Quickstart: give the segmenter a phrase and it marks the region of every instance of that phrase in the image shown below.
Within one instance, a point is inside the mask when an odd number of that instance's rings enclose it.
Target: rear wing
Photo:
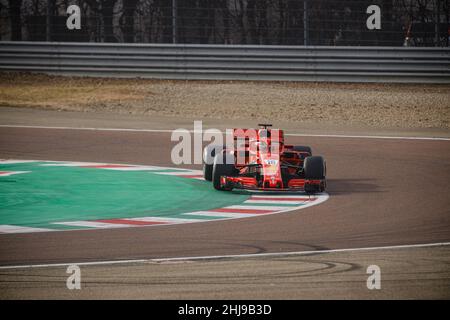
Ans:
[[[240,128],[234,128],[232,133],[233,133],[234,142],[240,138],[247,140],[251,139],[260,140],[265,138],[274,140],[279,142],[284,143],[284,134],[283,130],[277,129],[262,129],[246,128],[248,129]]]

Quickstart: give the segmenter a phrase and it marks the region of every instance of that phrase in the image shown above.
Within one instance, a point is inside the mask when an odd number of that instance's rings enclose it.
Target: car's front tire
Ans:
[[[326,164],[322,156],[311,156],[305,158],[304,165],[303,167],[305,180],[325,180],[326,174]],[[318,185],[305,185],[305,192],[310,193],[323,192],[325,188],[325,183]]]
[[[212,181],[213,175],[213,166],[215,155],[220,153],[223,149],[223,147],[219,145],[209,145],[204,148],[203,155],[203,176],[206,181]]]

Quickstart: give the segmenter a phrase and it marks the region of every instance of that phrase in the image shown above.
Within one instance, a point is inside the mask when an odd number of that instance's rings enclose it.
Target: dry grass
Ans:
[[[132,102],[143,100],[145,96],[143,90],[138,90],[138,81],[114,79],[86,78],[66,78],[43,75],[36,75],[9,73],[0,73],[0,104],[4,106],[21,107],[39,107],[53,109],[69,109],[79,106],[88,107],[97,104],[102,104],[128,102]]]
[[[84,112],[99,111],[145,115],[166,115],[204,118],[229,119],[279,120],[303,123],[329,123],[345,125],[361,125],[379,127],[438,128],[450,129],[450,85],[370,84],[301,83],[267,82],[209,81],[169,81],[134,79],[77,78],[11,73],[0,73],[0,106],[42,108],[46,109],[80,111]]]

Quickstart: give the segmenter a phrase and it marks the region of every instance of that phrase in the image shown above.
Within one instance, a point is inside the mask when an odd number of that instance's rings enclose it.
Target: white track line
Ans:
[[[174,224],[183,223],[187,223],[203,221],[202,219],[194,219],[196,218],[191,219],[175,218],[155,217],[149,216],[151,217],[147,217],[127,218],[124,219],[128,220],[136,221],[151,222],[163,222],[168,224],[172,223]]]
[[[119,228],[132,227],[135,225],[127,224],[123,224],[107,223],[92,221],[69,221],[67,222],[54,222],[53,224],[63,225],[81,227],[85,227],[101,229],[108,228]]]
[[[386,246],[370,247],[354,248],[340,249],[318,250],[308,251],[286,252],[267,253],[255,254],[227,255],[187,257],[168,258],[146,259],[115,260],[107,261],[80,262],[52,264],[19,265],[13,266],[0,266],[0,270],[14,269],[33,268],[56,267],[64,267],[72,265],[84,266],[97,265],[131,264],[136,263],[166,262],[175,261],[209,260],[224,259],[233,259],[252,258],[267,257],[290,256],[300,255],[321,254],[332,253],[366,251],[387,250],[398,249],[421,248],[431,247],[446,246],[450,245],[450,242],[442,242],[440,243],[417,244],[411,245],[400,245]]]
[[[55,229],[38,228],[9,225],[0,225],[0,233],[25,233],[42,232],[46,232],[55,231]]]
[[[450,141],[450,137],[430,137],[410,136],[412,137],[404,136],[390,136],[368,135],[361,135],[327,134],[315,134],[293,133],[286,133],[285,136],[310,137],[344,138],[372,139],[388,139],[411,140],[425,140],[446,141]],[[101,131],[136,132],[170,133],[177,129],[140,129],[118,128],[106,128],[84,127],[75,127],[53,126],[40,126],[18,125],[12,125],[4,124],[0,126],[0,127],[9,128],[20,128],[43,129],[75,130]],[[195,130],[186,130],[192,133]]]
[[[155,166],[133,165],[126,165],[116,164],[102,163],[82,162],[64,161],[59,162],[51,163],[44,163],[39,166],[62,167],[78,167],[82,168],[89,167],[96,168],[96,166],[103,166],[112,165],[112,167],[101,167],[97,169],[107,170],[126,171],[157,171],[162,169]],[[1,165],[4,162],[0,162]],[[114,167],[115,164],[118,167]]]
[[[0,177],[10,176],[12,175],[28,173],[31,171],[11,171],[1,172],[0,170]]]
[[[60,167],[82,167],[99,166],[108,165],[105,163],[85,162],[64,161],[63,161],[59,161],[61,162],[50,163],[46,163],[39,165],[41,166]]]
[[[134,164],[120,163],[109,163],[87,162],[79,162],[63,160],[44,160],[40,159],[34,160],[3,159],[2,159],[0,159],[0,165],[7,164],[17,164],[24,163],[41,162],[40,166],[52,166],[75,167],[83,167],[111,165],[125,166],[127,167],[105,168],[98,168],[104,170],[110,170],[133,171],[149,171],[172,170],[178,170],[182,173],[186,175],[191,175],[191,171],[195,174],[203,174],[202,170],[194,170],[187,168],[182,168],[159,166],[138,165]]]
[[[138,129],[116,128],[106,128],[84,127],[76,127],[54,126],[40,126],[20,125],[16,125],[0,124],[0,127],[20,128],[43,129],[47,129],[70,130],[76,130],[99,131],[113,131],[136,132],[145,132],[166,133],[170,133],[174,131],[170,129]],[[193,131],[192,129],[187,131]]]
[[[180,176],[202,175],[204,171],[198,170],[180,169],[180,171],[173,172],[155,172],[155,174],[163,175]],[[181,171],[182,170],[187,170],[185,171]]]
[[[286,194],[288,195],[282,194],[281,194],[282,196],[280,197],[284,198],[288,198],[297,200],[300,199],[299,201],[306,201],[315,200],[315,196],[311,195],[292,195]],[[251,197],[252,199],[257,198],[271,198],[275,199],[279,198],[278,196],[274,197],[273,195],[268,194],[266,195],[252,195]]]
[[[251,205],[233,205],[225,207],[219,209],[226,211],[225,210],[229,209],[234,210],[262,210],[275,211],[280,212],[278,211],[283,211],[296,206],[283,206],[263,205],[259,206]]]
[[[339,138],[348,138],[371,139],[388,139],[411,140],[427,140],[446,141],[450,141],[450,138],[446,137],[431,137],[409,136],[411,137],[405,136],[389,136],[367,135],[358,135],[324,134],[312,134],[290,133],[286,133],[285,136],[306,137],[316,137]]]
[[[205,216],[219,217],[228,218],[239,218],[252,217],[256,217],[261,214],[257,214],[240,213],[232,212],[222,212],[202,211],[199,211],[195,212],[183,213],[183,215]]]
[[[298,200],[300,201],[281,200],[257,200],[252,199],[244,201],[244,204],[268,204],[266,205],[275,204],[285,204],[295,206],[304,204],[305,202],[309,202],[309,200],[304,201]]]
[[[135,166],[131,167],[118,167],[104,168],[100,168],[106,170],[125,171],[156,171],[161,170],[160,168],[149,166]]]
[[[12,160],[0,159],[0,164],[17,164],[26,163],[37,162],[34,160]]]

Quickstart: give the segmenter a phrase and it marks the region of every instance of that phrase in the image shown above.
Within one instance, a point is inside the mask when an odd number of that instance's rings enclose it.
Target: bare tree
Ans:
[[[10,0],[8,1],[9,7],[9,11],[11,27],[11,40],[14,41],[21,41],[22,39],[22,29],[21,12],[22,0]]]
[[[268,28],[267,15],[268,5],[267,0],[248,0],[248,4],[247,6],[248,10],[248,14],[247,21],[248,19],[249,28],[250,42],[253,43],[263,44],[266,40],[268,33]]]
[[[114,34],[113,20],[114,12],[114,7],[117,0],[83,0],[88,4],[92,10],[100,13],[102,17],[103,25],[103,37],[105,42],[118,42]]]
[[[127,1],[123,1],[123,13],[121,18],[121,22],[122,28],[124,35],[124,41],[127,42],[134,42],[134,35],[135,37],[134,28],[135,21],[134,20],[134,16],[136,9],[139,0],[129,0]]]

